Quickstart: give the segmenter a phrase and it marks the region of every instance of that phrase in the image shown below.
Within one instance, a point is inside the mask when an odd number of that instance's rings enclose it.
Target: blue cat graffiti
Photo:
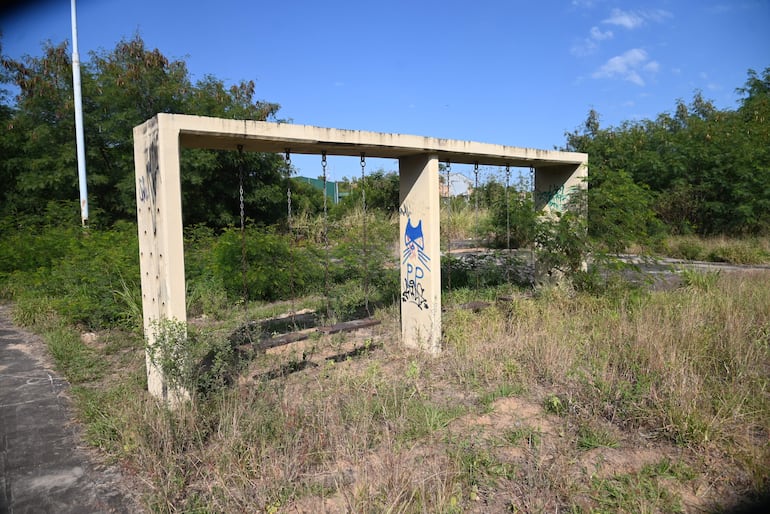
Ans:
[[[426,272],[430,272],[430,258],[425,251],[425,241],[421,219],[416,226],[412,224],[411,218],[408,218],[404,235],[405,248],[403,252],[402,264],[406,265],[406,276],[402,296],[402,302],[409,302],[415,304],[420,310],[427,309],[429,306],[428,302],[424,295],[425,289],[421,282]]]

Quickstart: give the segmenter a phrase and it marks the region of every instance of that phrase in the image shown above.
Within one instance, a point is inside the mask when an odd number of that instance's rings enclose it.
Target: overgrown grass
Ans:
[[[444,300],[442,355],[433,358],[401,347],[398,338],[398,304],[382,296],[375,313],[383,325],[355,344],[343,337],[311,337],[305,346],[253,356],[247,366],[229,368],[227,336],[244,319],[266,317],[289,310],[290,300],[233,305],[233,294],[206,264],[219,237],[200,229],[188,234],[190,306],[198,318],[188,331],[193,349],[170,364],[182,366],[205,392],[170,412],[146,394],[144,347],[138,328],[140,312],[132,273],[116,273],[118,236],[68,234],[77,240],[59,258],[73,260],[4,271],[3,288],[14,300],[16,321],[43,334],[60,369],[70,379],[87,440],[143,478],[145,505],[153,512],[556,512],[677,512],[695,500],[704,510],[730,506],[738,495],[760,494],[770,483],[766,464],[770,459],[770,392],[767,379],[770,361],[770,272],[710,273],[686,272],[682,288],[659,293],[621,283],[585,294],[565,285],[526,288],[509,283],[455,288]],[[61,287],[36,280],[72,273],[87,250],[106,246],[111,257],[90,268],[94,286],[81,292],[69,277]],[[360,281],[336,279],[331,297],[340,313],[356,310],[364,295]],[[339,260],[356,267],[357,220],[337,220]],[[101,301],[109,290],[111,314],[88,314],[89,323],[61,307],[71,296],[85,307]],[[315,290],[292,305],[320,307],[325,299]],[[386,220],[371,235],[383,242],[393,235],[393,220]],[[490,306],[477,312],[456,307],[471,299],[484,299]],[[391,248],[373,247],[374,259],[393,259]],[[373,286],[381,296],[391,278],[384,274]],[[203,374],[197,366],[213,350],[217,354]],[[95,342],[80,337],[86,329],[97,329]],[[235,370],[234,380],[216,380]]]
[[[701,238],[690,236],[673,236],[666,239],[656,252],[664,256],[681,259],[720,262],[742,265],[751,264],[770,264],[770,238],[747,238],[733,239],[725,237]]]

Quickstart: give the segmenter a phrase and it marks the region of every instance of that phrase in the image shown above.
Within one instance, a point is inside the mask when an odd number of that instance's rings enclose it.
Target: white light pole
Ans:
[[[85,153],[83,129],[80,65],[77,40],[76,15],[76,9],[75,0],[71,0],[71,11],[73,50],[72,59],[75,118],[77,157],[81,212],[81,218],[84,228],[87,224],[88,220],[88,208]]]

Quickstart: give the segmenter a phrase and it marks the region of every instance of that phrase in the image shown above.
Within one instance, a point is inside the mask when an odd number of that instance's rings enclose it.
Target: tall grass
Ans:
[[[552,286],[475,313],[458,309],[444,315],[445,352],[437,359],[408,351],[387,335],[398,332],[396,312],[383,312],[385,344],[340,360],[323,360],[304,370],[268,380],[250,378],[277,364],[278,355],[264,355],[256,359],[237,385],[223,387],[172,412],[156,405],[143,391],[141,359],[136,359],[125,380],[105,386],[101,378],[109,372],[83,377],[77,392],[90,439],[131,465],[147,480],[146,503],[155,512],[276,512],[326,509],[333,512],[467,512],[482,504],[494,511],[516,507],[527,512],[608,508],[607,487],[626,497],[612,508],[664,512],[681,507],[679,491],[718,462],[726,483],[713,485],[702,501],[727,506],[729,488],[751,494],[768,486],[766,434],[770,433],[770,401],[767,378],[770,361],[770,292],[767,272],[747,274],[726,274],[667,293],[627,289],[595,297]],[[600,451],[632,451],[640,435],[660,449],[658,456],[692,467],[694,473],[681,477],[659,476],[648,466],[600,476],[579,472],[580,455]],[[517,411],[498,410],[511,399],[540,413],[534,418],[517,418]],[[315,346],[335,346],[333,341],[316,340]],[[543,461],[545,451],[555,460]]]
[[[655,249],[656,253],[669,257],[690,260],[696,260],[727,263],[740,265],[745,264],[770,264],[770,239],[766,237],[762,238],[758,237],[737,239],[724,237],[701,238],[693,236],[670,236],[664,240],[659,248]]]
[[[621,283],[587,295],[562,284],[523,290],[510,284],[484,290],[482,296],[492,305],[478,312],[453,308],[466,293],[454,289],[442,316],[444,352],[435,358],[403,348],[399,343],[398,303],[383,302],[376,313],[382,324],[371,333],[347,337],[314,335],[301,345],[255,355],[232,381],[207,378],[208,389],[174,411],[166,410],[146,394],[143,341],[133,326],[139,315],[131,273],[119,274],[117,239],[97,234],[68,248],[75,261],[6,271],[3,282],[15,300],[15,320],[42,332],[60,369],[70,378],[88,440],[143,478],[145,505],[154,512],[484,512],[625,511],[666,512],[683,510],[686,499],[702,509],[728,507],[738,495],[755,494],[769,487],[770,435],[770,271],[712,274],[688,273],[681,289],[655,292]],[[218,238],[202,230],[188,235],[191,288],[198,296],[192,301],[197,312],[216,312],[216,316],[198,319],[190,332],[205,346],[196,347],[196,358],[217,347],[228,348],[229,330],[243,320],[244,308],[229,308],[223,280],[206,266]],[[354,215],[334,222],[334,257],[349,276],[360,278],[359,221]],[[110,249],[92,268],[94,298],[86,290],[35,281],[74,272],[91,240]],[[89,327],[60,307],[72,297],[81,305],[95,303],[109,290],[114,315],[89,317],[99,330],[96,343],[86,343],[77,332]],[[384,264],[395,256],[383,241],[396,241],[396,217],[372,223],[373,256]],[[341,280],[337,292],[340,309],[355,307],[361,296],[360,284]],[[286,308],[286,302],[248,306],[255,316]],[[297,300],[303,305],[318,301],[317,293]],[[509,299],[496,302],[504,288]]]

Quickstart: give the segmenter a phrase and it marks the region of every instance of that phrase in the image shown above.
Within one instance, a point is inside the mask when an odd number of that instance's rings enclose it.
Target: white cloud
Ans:
[[[609,30],[603,33],[598,27],[594,26],[589,30],[589,37],[584,39],[573,45],[570,51],[572,54],[580,57],[592,54],[592,53],[598,49],[598,42],[610,39],[614,36],[613,32]]]
[[[643,70],[652,73],[657,73],[659,70],[660,66],[658,62],[656,61],[652,61],[648,62],[644,65]]]
[[[661,9],[643,11],[642,15],[645,19],[660,23],[669,18],[673,17],[672,13]]]
[[[603,23],[621,26],[629,29],[633,29],[643,24],[644,20],[641,16],[634,12],[628,12],[616,8],[611,11],[610,17],[604,20]]]
[[[595,72],[591,75],[595,79],[600,79],[604,78],[613,79],[619,79],[628,81],[639,86],[644,86],[645,82],[641,75],[641,71],[652,75],[659,70],[659,64],[655,61],[651,61],[646,51],[638,48],[634,48],[620,55],[611,58]]]
[[[585,39],[575,44],[570,48],[570,53],[578,57],[583,57],[592,54],[599,46],[593,41],[589,39]]]
[[[611,12],[609,17],[603,20],[602,23],[619,26],[623,27],[630,30],[637,28],[641,26],[648,21],[659,23],[673,16],[670,12],[660,9],[640,11],[624,11],[615,7]]]
[[[603,33],[598,27],[594,26],[590,29],[590,38],[594,40],[600,41],[613,38],[613,31],[609,30]]]

